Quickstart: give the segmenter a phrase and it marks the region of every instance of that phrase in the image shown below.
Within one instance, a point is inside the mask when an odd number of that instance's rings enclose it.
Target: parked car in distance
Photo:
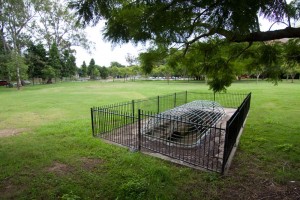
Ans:
[[[9,84],[9,82],[4,80],[0,80],[0,86],[8,86]]]
[[[31,83],[31,82],[27,80],[21,80],[21,85],[23,86],[32,84]]]

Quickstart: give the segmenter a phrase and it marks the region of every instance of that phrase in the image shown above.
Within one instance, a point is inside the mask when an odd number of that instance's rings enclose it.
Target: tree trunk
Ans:
[[[290,82],[293,83],[294,83],[294,80],[295,74],[291,74],[292,81]]]
[[[17,68],[17,89],[20,90],[21,84],[20,73],[20,69],[18,65]],[[18,63],[17,62],[17,64],[18,64]]]
[[[259,78],[261,74],[259,74],[261,73],[257,74],[256,79],[256,84],[258,84]]]
[[[47,83],[48,84],[52,84],[52,78],[48,78]]]

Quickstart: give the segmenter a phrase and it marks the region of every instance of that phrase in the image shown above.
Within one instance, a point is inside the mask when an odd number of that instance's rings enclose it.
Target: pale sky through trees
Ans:
[[[146,50],[146,47],[141,45],[135,46],[131,43],[120,45],[112,46],[110,42],[105,42],[103,39],[101,30],[103,29],[104,25],[104,21],[101,21],[97,26],[93,27],[87,27],[86,30],[88,39],[95,43],[95,50],[91,50],[93,54],[88,54],[87,51],[80,47],[73,47],[76,51],[76,63],[79,68],[82,64],[84,60],[88,66],[89,61],[90,62],[91,58],[94,58],[96,64],[102,66],[106,66],[106,67],[110,66],[110,63],[114,61],[118,62],[124,65],[128,65],[125,58],[128,53],[136,57],[137,57],[139,53]]]

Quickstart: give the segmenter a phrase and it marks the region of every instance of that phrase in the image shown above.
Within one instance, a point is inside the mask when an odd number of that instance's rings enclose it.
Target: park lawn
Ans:
[[[101,140],[92,137],[90,121],[90,107],[149,97],[183,91],[209,92],[208,86],[200,82],[171,81],[168,85],[165,81],[103,82],[97,82],[73,82],[23,87],[20,92],[13,89],[1,87],[0,92],[1,101],[0,108],[0,135],[16,135],[7,137],[0,137],[0,199],[152,199],[228,199],[285,198],[289,199],[300,198],[300,122],[300,82],[291,83],[284,81],[275,86],[268,82],[238,81],[229,88],[227,92],[252,92],[251,108],[241,140],[230,170],[226,176],[204,172],[177,165],[139,153],[131,152],[124,148],[111,145]]]

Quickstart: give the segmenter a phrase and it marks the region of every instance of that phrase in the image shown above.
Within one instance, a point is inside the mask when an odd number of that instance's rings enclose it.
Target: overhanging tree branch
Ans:
[[[224,36],[231,42],[257,42],[274,40],[278,39],[289,38],[299,38],[300,36],[300,28],[292,28],[288,27],[288,28],[271,31],[261,32],[255,32],[244,35],[235,35],[231,38],[229,38],[224,35],[220,33],[219,34]]]
[[[274,40],[286,38],[300,38],[300,27],[296,28],[288,27],[284,29],[274,30],[275,31],[258,32],[254,32],[247,34],[238,34],[224,29],[216,28],[212,28],[207,24],[203,25],[202,26],[206,28],[211,28],[208,32],[198,36],[187,42],[185,42],[189,45],[190,45],[200,40],[201,38],[211,36],[217,34],[218,34],[225,37],[229,42],[235,42],[239,43],[244,42],[260,42]]]

